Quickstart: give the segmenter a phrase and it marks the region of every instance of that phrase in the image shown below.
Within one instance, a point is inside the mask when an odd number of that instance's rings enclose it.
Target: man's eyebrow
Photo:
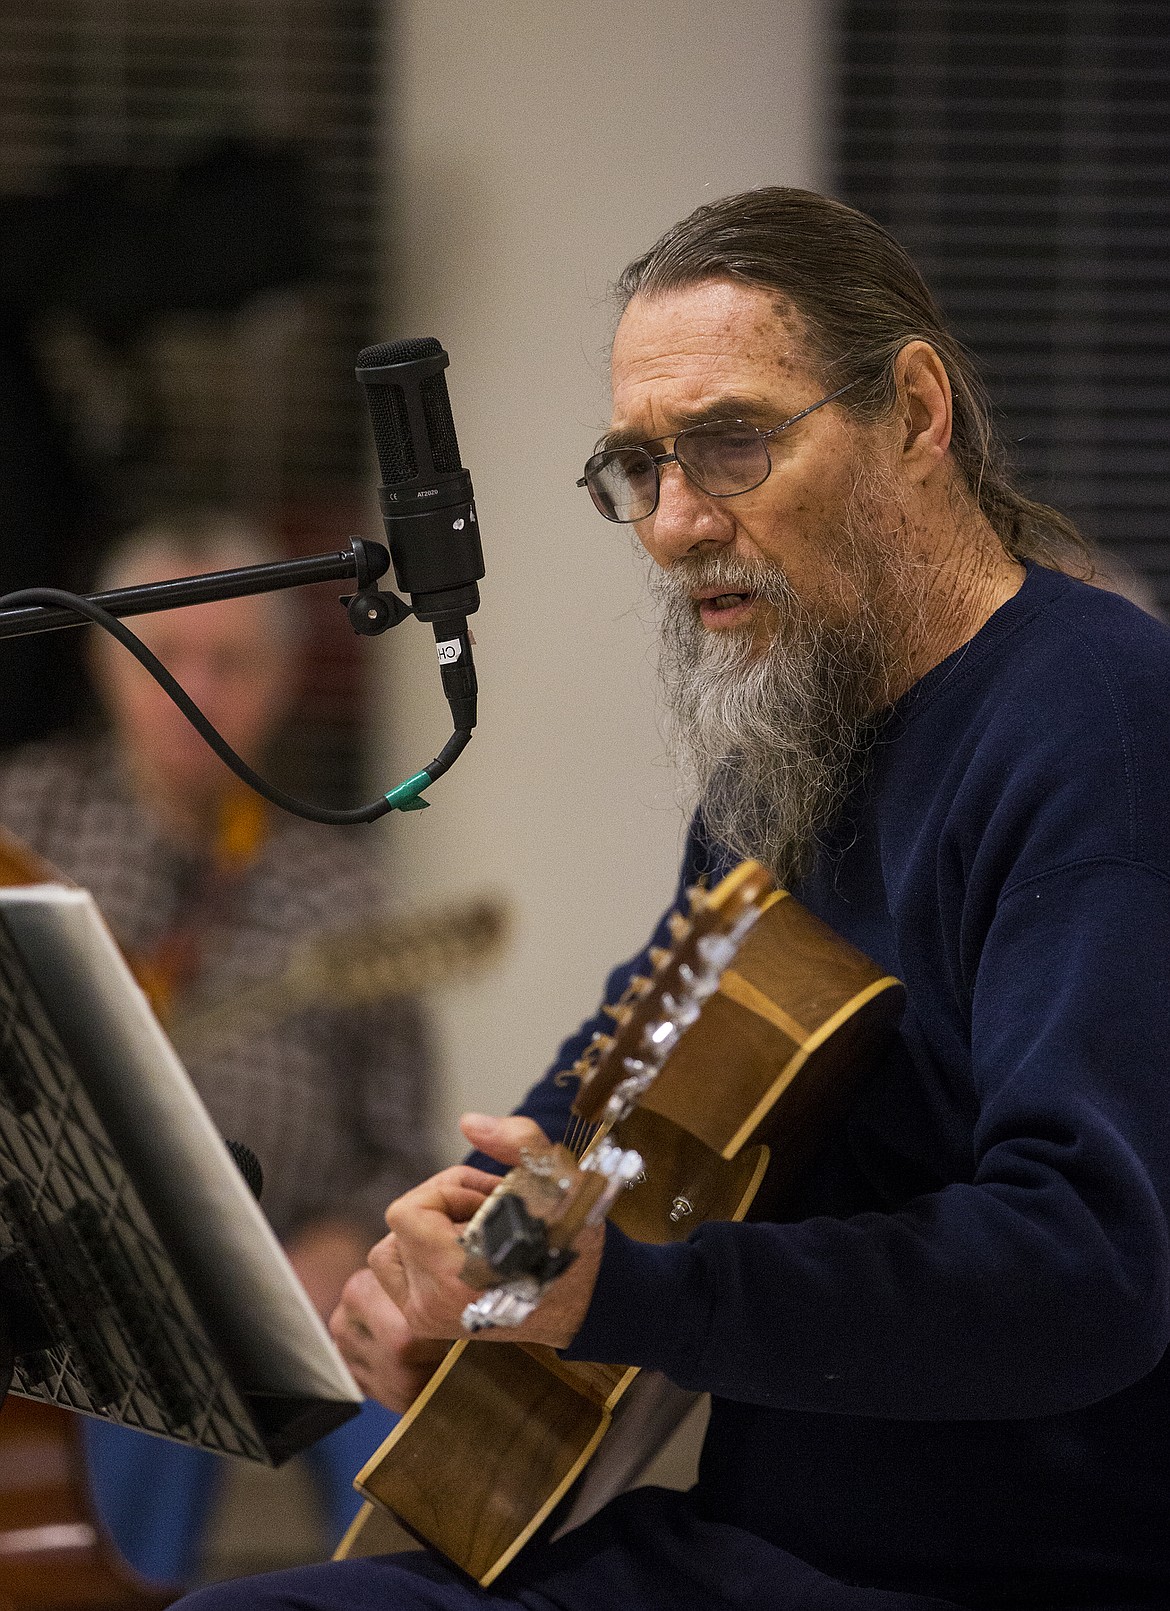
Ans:
[[[672,429],[665,433],[668,438],[690,426],[716,420],[740,420],[763,427],[777,423],[784,416],[775,414],[775,405],[766,406],[757,398],[727,394],[697,408],[679,410],[672,417]],[[648,438],[637,429],[618,427],[605,432],[598,440],[595,451],[639,445],[647,441],[661,441],[662,437]]]

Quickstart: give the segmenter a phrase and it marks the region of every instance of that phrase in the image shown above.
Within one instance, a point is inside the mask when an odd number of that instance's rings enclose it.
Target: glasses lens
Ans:
[[[658,492],[658,480],[656,468],[649,454],[637,447],[604,451],[591,457],[585,467],[584,478],[596,508],[606,519],[617,522],[629,522],[644,518],[655,508]]]
[[[689,476],[702,491],[714,496],[728,496],[751,490],[762,483],[768,476],[771,466],[764,438],[752,427],[733,421],[712,421],[688,429],[678,435],[674,445],[675,455]]]

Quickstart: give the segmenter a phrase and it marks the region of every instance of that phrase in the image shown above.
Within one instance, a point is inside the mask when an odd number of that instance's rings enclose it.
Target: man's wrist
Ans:
[[[644,1244],[625,1235],[611,1222],[606,1223],[605,1240],[589,1306],[573,1341],[559,1351],[567,1359],[641,1366],[666,1370],[681,1351],[679,1344],[690,1331],[682,1311],[689,1270],[697,1257],[688,1243]]]

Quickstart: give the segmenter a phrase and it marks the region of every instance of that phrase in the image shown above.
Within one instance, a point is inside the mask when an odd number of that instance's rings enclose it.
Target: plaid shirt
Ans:
[[[277,1234],[285,1241],[314,1220],[337,1216],[356,1221],[374,1241],[383,1234],[386,1203],[430,1172],[430,1061],[420,1013],[410,1001],[397,1000],[346,1008],[321,1004],[221,1040],[188,1060],[189,1073],[220,1132],[253,1148],[264,1169],[263,1205]],[[26,747],[0,762],[0,822],[90,892],[129,957],[150,956],[179,925],[206,884],[207,866],[166,841],[136,798],[113,745],[56,740]],[[385,878],[370,830],[334,830],[276,814],[259,852],[202,915],[198,962],[181,1005],[218,1001],[256,981],[280,974],[296,942],[371,919],[385,908]]]

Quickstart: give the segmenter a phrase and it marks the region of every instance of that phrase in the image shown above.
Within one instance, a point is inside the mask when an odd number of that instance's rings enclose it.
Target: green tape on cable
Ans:
[[[417,773],[387,793],[384,797],[391,808],[403,811],[413,811],[426,809],[430,803],[421,797],[422,791],[433,781],[428,773],[424,770]]]

